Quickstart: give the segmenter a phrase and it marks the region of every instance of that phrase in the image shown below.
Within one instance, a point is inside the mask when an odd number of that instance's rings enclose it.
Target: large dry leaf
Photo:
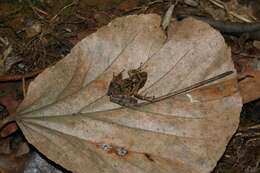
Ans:
[[[106,94],[110,82],[114,73],[139,67],[142,62],[148,75],[148,80],[140,92],[157,97],[182,88],[229,70],[234,70],[230,54],[230,50],[226,45],[222,36],[208,25],[193,19],[187,19],[181,22],[170,25],[167,39],[160,27],[160,17],[153,14],[149,15],[129,16],[116,19],[109,24],[83,40],[74,47],[69,55],[54,66],[46,70],[31,83],[27,95],[17,111],[16,121],[30,143],[40,150],[46,156],[57,163],[76,173],[99,173],[103,172],[110,173],[118,172],[127,173],[207,173],[211,171],[222,154],[228,141],[238,126],[241,101],[234,78],[236,74],[230,77],[228,82],[222,84],[218,83],[190,93],[133,109],[121,107],[111,102]],[[121,146],[129,152],[124,156],[117,155],[117,151]],[[108,144],[113,148],[108,151],[103,148],[104,144]]]

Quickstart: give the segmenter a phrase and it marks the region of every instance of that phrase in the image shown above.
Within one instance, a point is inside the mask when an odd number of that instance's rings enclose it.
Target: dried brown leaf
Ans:
[[[208,173],[213,169],[238,125],[241,106],[241,99],[237,89],[237,81],[231,79],[224,84],[218,83],[190,93],[133,109],[122,107],[109,101],[106,91],[114,73],[139,67],[142,62],[148,75],[148,81],[139,93],[158,97],[227,71],[234,69],[230,55],[230,50],[219,33],[203,22],[192,19],[174,23],[168,28],[168,39],[160,28],[160,17],[153,14],[148,15],[129,16],[116,19],[109,24],[83,40],[74,47],[69,55],[52,67],[47,69],[30,84],[27,95],[19,107],[17,112],[16,121],[30,143],[39,149],[42,153],[55,162],[76,173],[83,173],[87,172],[98,173],[105,172],[142,173],[146,172],[153,173]],[[119,149],[128,151],[127,155],[121,156],[117,155]],[[104,143],[109,146],[104,150]]]
[[[247,103],[258,99],[260,98],[260,71],[258,70],[248,70],[239,74],[240,78],[242,79],[239,83],[239,88],[241,95],[243,99],[243,103]]]

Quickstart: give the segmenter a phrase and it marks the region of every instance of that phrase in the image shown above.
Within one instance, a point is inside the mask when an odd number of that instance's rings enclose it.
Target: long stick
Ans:
[[[194,84],[185,88],[175,91],[159,97],[155,98],[152,100],[151,101],[152,103],[157,102],[161,100],[166,99],[170,97],[175,97],[173,96],[179,95],[192,90],[200,87],[207,84],[223,78],[233,73],[233,71],[228,71],[223,73],[208,79]]]

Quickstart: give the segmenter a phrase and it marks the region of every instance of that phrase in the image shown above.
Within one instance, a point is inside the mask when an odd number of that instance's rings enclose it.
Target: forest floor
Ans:
[[[169,6],[170,1],[166,0],[107,0],[102,2],[93,0],[80,1],[66,0],[62,1],[36,0],[2,0],[0,3],[0,115],[2,119],[12,113],[22,100],[28,84],[41,72],[46,68],[54,64],[68,54],[73,46],[81,40],[109,22],[117,17],[134,14],[151,13],[156,13],[163,17]],[[241,114],[240,124],[238,130],[229,143],[225,152],[212,173],[260,173],[260,99],[256,97],[245,102]],[[216,5],[219,1],[203,0],[199,1],[193,0],[179,0],[178,4],[174,10],[173,15],[174,18],[181,15],[194,16],[205,16],[225,21],[242,22],[249,20],[254,22],[260,20],[260,2],[251,0],[226,0],[220,5]],[[21,132],[18,129],[16,132],[0,140],[0,172],[6,173],[23,172],[28,172],[32,169],[39,172],[67,172],[47,161],[47,162],[38,155],[33,147],[25,147],[25,140]],[[227,34],[223,34],[224,38],[231,48],[232,52],[232,58],[239,74],[246,70],[260,69],[260,44],[259,40],[249,39],[242,34],[236,36]],[[23,153],[16,157],[17,151]]]

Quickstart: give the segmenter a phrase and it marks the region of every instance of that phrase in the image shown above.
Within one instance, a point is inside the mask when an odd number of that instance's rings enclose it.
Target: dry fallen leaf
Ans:
[[[260,98],[260,71],[258,70],[246,70],[239,74],[241,81],[239,81],[239,89],[242,97],[243,103],[248,103],[252,101],[256,100]]]
[[[240,110],[242,105],[234,74],[227,79],[221,79],[226,83],[216,83],[205,88],[173,98],[169,98],[161,101],[132,109],[122,107],[109,101],[106,95],[107,89],[114,73],[139,67],[142,62],[148,75],[148,80],[140,92],[157,97],[182,88],[229,70],[235,71],[230,56],[230,50],[219,33],[203,22],[191,19],[173,23],[168,29],[168,39],[160,27],[160,17],[154,14],[129,16],[116,19],[106,26],[84,39],[74,47],[69,55],[52,67],[47,69],[30,84],[27,95],[19,107],[15,119],[28,141],[51,160],[76,173],[99,173],[103,172],[142,173],[146,172],[153,173],[207,173],[212,170],[223,153],[228,142],[238,126]]]

